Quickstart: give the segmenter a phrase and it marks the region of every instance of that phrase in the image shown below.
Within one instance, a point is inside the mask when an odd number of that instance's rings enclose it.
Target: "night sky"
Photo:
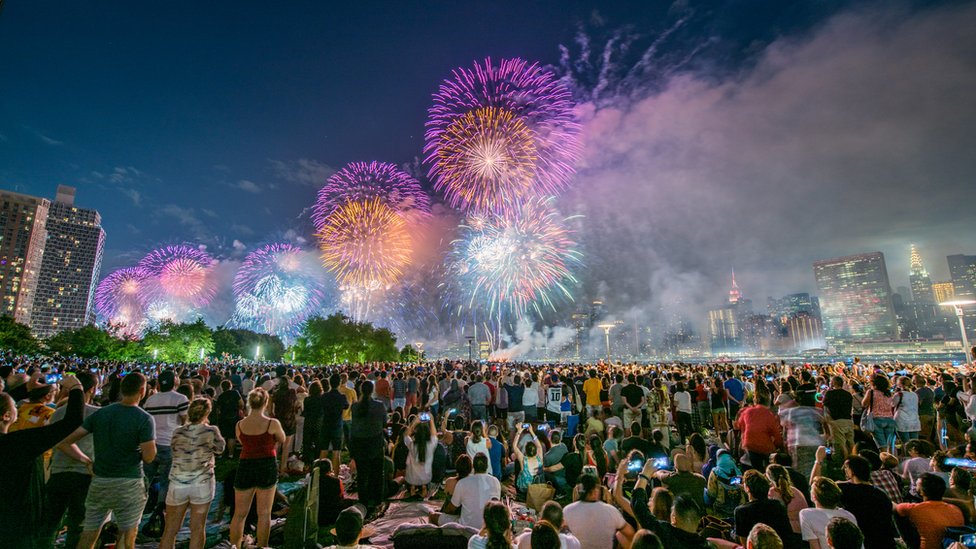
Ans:
[[[263,242],[311,237],[307,212],[319,183],[345,162],[374,159],[410,165],[422,154],[423,126],[431,95],[452,69],[479,59],[518,56],[550,66],[575,87],[586,145],[577,180],[561,202],[563,213],[584,215],[578,231],[584,258],[579,298],[604,297],[620,311],[625,307],[654,308],[676,299],[703,307],[721,301],[732,266],[746,295],[757,301],[795,291],[815,291],[812,260],[878,249],[886,253],[893,286],[907,283],[908,243],[918,243],[934,280],[947,278],[946,253],[976,253],[976,4],[967,2],[689,2],[671,2],[185,2],[5,2],[0,22],[0,187],[53,198],[57,183],[78,186],[78,205],[99,209],[108,235],[103,274],[132,263],[156,245],[188,241],[232,262]]]

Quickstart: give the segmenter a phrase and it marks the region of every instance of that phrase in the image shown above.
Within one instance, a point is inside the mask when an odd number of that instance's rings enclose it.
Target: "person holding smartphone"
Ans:
[[[432,417],[429,413],[422,413],[412,421],[404,436],[404,442],[409,450],[406,469],[405,479],[409,487],[409,496],[415,496],[419,488],[421,497],[426,498],[428,486],[432,478],[432,467],[434,450],[438,443],[437,430]]]

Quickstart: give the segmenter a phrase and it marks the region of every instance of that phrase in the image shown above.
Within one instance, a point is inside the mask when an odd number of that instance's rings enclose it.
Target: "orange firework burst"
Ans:
[[[405,269],[411,262],[412,244],[406,223],[402,217],[377,197],[366,201],[349,202],[337,208],[325,218],[322,228],[318,233],[323,264],[336,275],[340,285],[364,288],[383,288],[391,286],[399,281]]]

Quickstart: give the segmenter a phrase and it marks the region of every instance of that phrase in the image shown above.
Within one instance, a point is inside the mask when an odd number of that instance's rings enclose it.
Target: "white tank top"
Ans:
[[[471,437],[469,437],[466,443],[466,452],[473,460],[476,455],[480,453],[485,455],[488,460],[488,467],[487,474],[491,475],[493,474],[489,450],[488,449],[488,437],[482,437],[481,441],[477,443],[473,442]]]

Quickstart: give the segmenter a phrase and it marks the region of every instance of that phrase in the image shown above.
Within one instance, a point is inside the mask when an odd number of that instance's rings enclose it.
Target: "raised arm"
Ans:
[[[4,436],[4,444],[16,449],[24,457],[36,457],[53,448],[77,429],[82,422],[83,417],[84,395],[80,385],[70,391],[64,418],[58,421],[42,427],[17,431]]]

